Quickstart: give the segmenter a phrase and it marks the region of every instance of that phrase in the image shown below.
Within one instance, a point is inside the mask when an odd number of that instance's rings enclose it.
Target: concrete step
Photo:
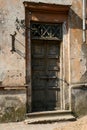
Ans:
[[[52,122],[67,121],[74,121],[77,119],[72,115],[71,111],[66,111],[68,110],[64,111],[66,110],[63,111],[63,110],[59,111],[53,111],[39,112],[29,113],[27,114],[27,118],[24,122],[27,124],[36,123],[43,123]]]

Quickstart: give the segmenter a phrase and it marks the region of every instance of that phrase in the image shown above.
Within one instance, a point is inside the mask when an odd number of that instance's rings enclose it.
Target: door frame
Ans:
[[[69,88],[70,80],[70,61],[69,57],[70,53],[69,54],[70,49],[69,36],[69,29],[68,18],[68,14],[70,6],[62,5],[50,4],[40,3],[28,2],[24,2],[25,10],[25,22],[26,30],[25,35],[26,35],[25,39],[25,43],[26,67],[26,81],[27,87],[26,91],[27,95],[26,94],[27,98],[26,104],[27,108],[27,113],[30,112],[32,112],[32,83],[31,85],[32,80],[31,75],[32,75],[31,70],[31,37],[31,30],[30,25],[31,21],[38,22],[56,23],[62,23],[63,37],[61,45],[61,47],[62,59],[61,57],[62,62],[61,67],[62,71],[61,73],[62,77],[61,82],[62,80],[62,90],[61,97],[62,95],[61,104],[61,110],[65,110],[69,109],[70,111],[71,107],[71,96]],[[69,92],[68,97],[68,99],[67,100],[66,93],[68,92]],[[67,89],[68,87],[67,92],[64,91],[66,91],[66,87]]]

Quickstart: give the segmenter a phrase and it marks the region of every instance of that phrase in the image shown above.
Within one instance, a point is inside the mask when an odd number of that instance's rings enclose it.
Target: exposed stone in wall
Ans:
[[[4,122],[15,121],[20,121],[25,119],[26,107],[26,94],[25,90],[5,90],[3,91],[4,90],[0,91],[0,122]]]
[[[83,116],[87,114],[87,88],[83,87],[77,89],[73,89],[72,87],[72,108],[75,115],[75,116],[79,117],[77,116]],[[80,86],[79,85],[79,87],[80,87]]]

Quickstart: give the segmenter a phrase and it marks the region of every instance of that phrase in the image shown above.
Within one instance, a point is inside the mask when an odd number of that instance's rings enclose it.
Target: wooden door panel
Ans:
[[[56,59],[48,59],[48,67],[47,65],[48,68],[46,69],[51,70],[58,70],[59,71],[60,70],[59,66],[59,62],[58,61],[60,60]]]
[[[47,99],[45,94],[45,90],[43,88],[42,90],[38,89],[40,90],[36,89],[36,91],[33,91],[33,96],[32,101],[33,99],[32,106],[32,110],[35,111],[45,111],[46,109],[46,101]]]
[[[48,90],[48,102],[53,102],[51,101],[56,102],[57,102],[57,96],[58,92],[54,90],[50,90],[49,92]]]
[[[48,75],[51,77],[56,77],[57,79],[58,73],[57,71],[50,70],[52,71],[48,71]]]
[[[35,58],[37,59],[33,58],[32,62],[32,66],[33,70],[45,70],[45,64],[44,59],[41,59],[37,58],[39,59]]]
[[[39,78],[42,77],[46,74],[45,73],[44,71],[35,71],[33,72],[32,81],[32,88],[35,89],[39,89],[37,88],[41,89],[40,88],[45,86],[45,82],[44,79]]]
[[[47,92],[47,94],[45,106],[45,110],[56,110],[57,108],[57,111],[60,107],[60,93],[57,92],[59,91],[51,90]]]
[[[45,111],[45,107],[44,102],[40,101],[36,101],[35,103],[33,100],[32,107],[32,112],[44,111],[43,110]]]
[[[52,110],[56,110],[56,103],[53,101],[49,102],[48,102],[47,106],[47,110],[52,111]]]
[[[41,101],[43,102],[45,97],[44,92],[43,90],[35,90],[37,91],[33,91],[33,100],[34,102]]]
[[[49,42],[48,46],[48,50],[47,54],[48,58],[59,58],[59,54],[60,50],[59,49],[59,45],[54,43],[55,44],[53,44]]]
[[[54,87],[53,88],[57,87],[58,89],[59,85],[57,84],[59,84],[56,78],[54,79],[49,79],[48,84],[47,83],[48,88],[52,87],[50,88]]]
[[[60,102],[60,87],[59,83],[60,69],[60,64],[59,60],[60,52],[59,44],[57,42],[49,41],[38,41],[40,42],[34,41],[32,44],[32,111],[42,111],[55,110],[57,107],[59,110]]]
[[[45,52],[44,43],[43,46],[39,43],[33,43],[32,52],[33,56],[32,54],[33,58],[44,58]]]

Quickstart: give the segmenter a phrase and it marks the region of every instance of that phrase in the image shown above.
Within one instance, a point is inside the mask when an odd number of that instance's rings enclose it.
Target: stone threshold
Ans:
[[[30,113],[26,114],[27,118],[24,122],[27,124],[40,123],[48,123],[54,122],[58,122],[62,121],[60,122],[67,121],[75,121],[76,119],[72,114],[72,112],[68,110],[61,110],[57,111],[53,111],[39,112]]]

